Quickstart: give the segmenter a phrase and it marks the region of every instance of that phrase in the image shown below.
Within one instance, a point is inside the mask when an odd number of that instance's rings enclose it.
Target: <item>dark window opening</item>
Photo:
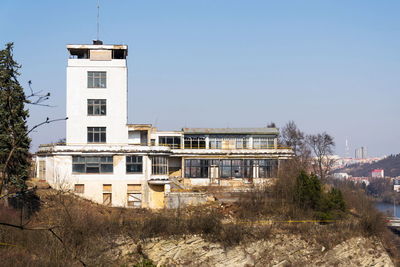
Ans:
[[[116,49],[112,50],[112,58],[115,59],[125,59],[126,57],[127,51],[122,49]]]
[[[126,172],[129,173],[142,173],[143,171],[143,157],[141,156],[126,156]]]
[[[159,139],[159,145],[162,146],[168,146],[174,149],[179,149],[181,146],[181,138],[178,136],[160,136]]]
[[[106,127],[87,127],[87,142],[90,143],[106,143]]]
[[[87,49],[71,49],[69,50],[70,54],[69,58],[72,59],[88,59],[89,57],[89,50]]]
[[[113,173],[113,157],[111,156],[73,156],[72,165],[72,169],[73,173]]]

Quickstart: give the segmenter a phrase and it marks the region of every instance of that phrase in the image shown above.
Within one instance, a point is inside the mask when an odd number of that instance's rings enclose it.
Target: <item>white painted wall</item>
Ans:
[[[87,144],[87,127],[106,127],[107,144],[127,144],[128,140],[127,121],[127,68],[125,59],[115,59],[108,61],[92,61],[89,59],[69,59],[67,69],[67,127],[66,144]],[[107,99],[107,116],[87,116],[87,99]],[[106,71],[107,83],[106,88],[87,88],[87,71]]]
[[[37,156],[37,162],[44,159],[46,162],[46,179],[49,184],[53,188],[65,191],[74,192],[74,184],[84,184],[85,188],[84,194],[78,194],[101,205],[103,201],[103,184],[112,184],[112,206],[127,207],[127,202],[128,184],[142,184],[142,206],[145,207],[149,206],[148,184],[147,186],[148,179],[145,177],[150,177],[151,169],[151,162],[149,156],[143,155],[143,173],[139,174],[126,174],[126,155],[113,155],[113,174],[76,174],[72,173],[72,155],[54,155],[50,157]]]

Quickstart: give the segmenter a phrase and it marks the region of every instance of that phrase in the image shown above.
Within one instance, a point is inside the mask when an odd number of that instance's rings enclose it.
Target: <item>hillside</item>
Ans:
[[[367,177],[371,176],[371,171],[375,169],[384,169],[385,176],[394,177],[400,176],[400,154],[396,155],[391,155],[381,160],[372,163],[362,164],[354,164],[347,167],[336,170],[335,172],[345,172],[355,177]]]
[[[385,229],[381,216],[371,208],[372,204],[360,199],[359,191],[341,189],[351,211],[341,215],[341,219],[326,223],[313,222],[312,211],[272,197],[278,191],[273,188],[242,193],[240,199],[233,203],[214,201],[202,206],[182,208],[175,210],[164,210],[154,211],[141,209],[112,208],[96,204],[65,192],[60,192],[50,189],[37,190],[41,205],[31,217],[25,219],[15,210],[0,207],[0,261],[3,266],[153,266],[157,265],[174,266],[287,266],[293,265],[326,266],[393,266],[399,262],[398,238]],[[9,227],[10,224],[18,226],[21,221],[21,227]]]

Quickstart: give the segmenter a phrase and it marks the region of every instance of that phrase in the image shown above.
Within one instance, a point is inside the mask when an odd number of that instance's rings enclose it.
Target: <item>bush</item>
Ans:
[[[298,175],[297,179],[295,193],[295,199],[296,203],[304,209],[308,207],[312,209],[317,209],[320,204],[322,196],[322,189],[320,180],[314,175],[308,175],[303,171]]]

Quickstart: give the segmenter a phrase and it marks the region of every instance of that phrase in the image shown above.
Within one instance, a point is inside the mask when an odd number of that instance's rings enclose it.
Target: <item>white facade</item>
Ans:
[[[292,149],[279,147],[277,143],[278,130],[274,128],[205,129],[193,128],[185,128],[180,131],[162,132],[148,124],[127,124],[127,45],[104,45],[99,41],[92,45],[67,45],[70,56],[67,67],[67,122],[66,145],[41,145],[36,157],[37,177],[48,181],[52,187],[73,192],[95,202],[114,206],[160,208],[164,208],[164,195],[169,192],[171,186],[179,180],[191,185],[227,185],[231,181],[236,182],[242,180],[246,183],[259,182],[275,175],[279,160],[291,157]]]
[[[66,139],[68,144],[82,145],[87,143],[87,127],[106,127],[107,140],[107,144],[127,144],[128,137],[127,126],[127,64],[126,59],[114,59],[100,60],[68,58],[67,75],[67,134]],[[88,115],[87,103],[88,99],[106,99],[106,115]],[[106,73],[106,83],[104,88],[89,88],[88,83],[88,72],[102,72]],[[112,51],[114,46],[92,45],[87,47],[89,51]],[[71,45],[66,47],[71,51],[75,46]],[[117,47],[127,51],[127,46]]]

